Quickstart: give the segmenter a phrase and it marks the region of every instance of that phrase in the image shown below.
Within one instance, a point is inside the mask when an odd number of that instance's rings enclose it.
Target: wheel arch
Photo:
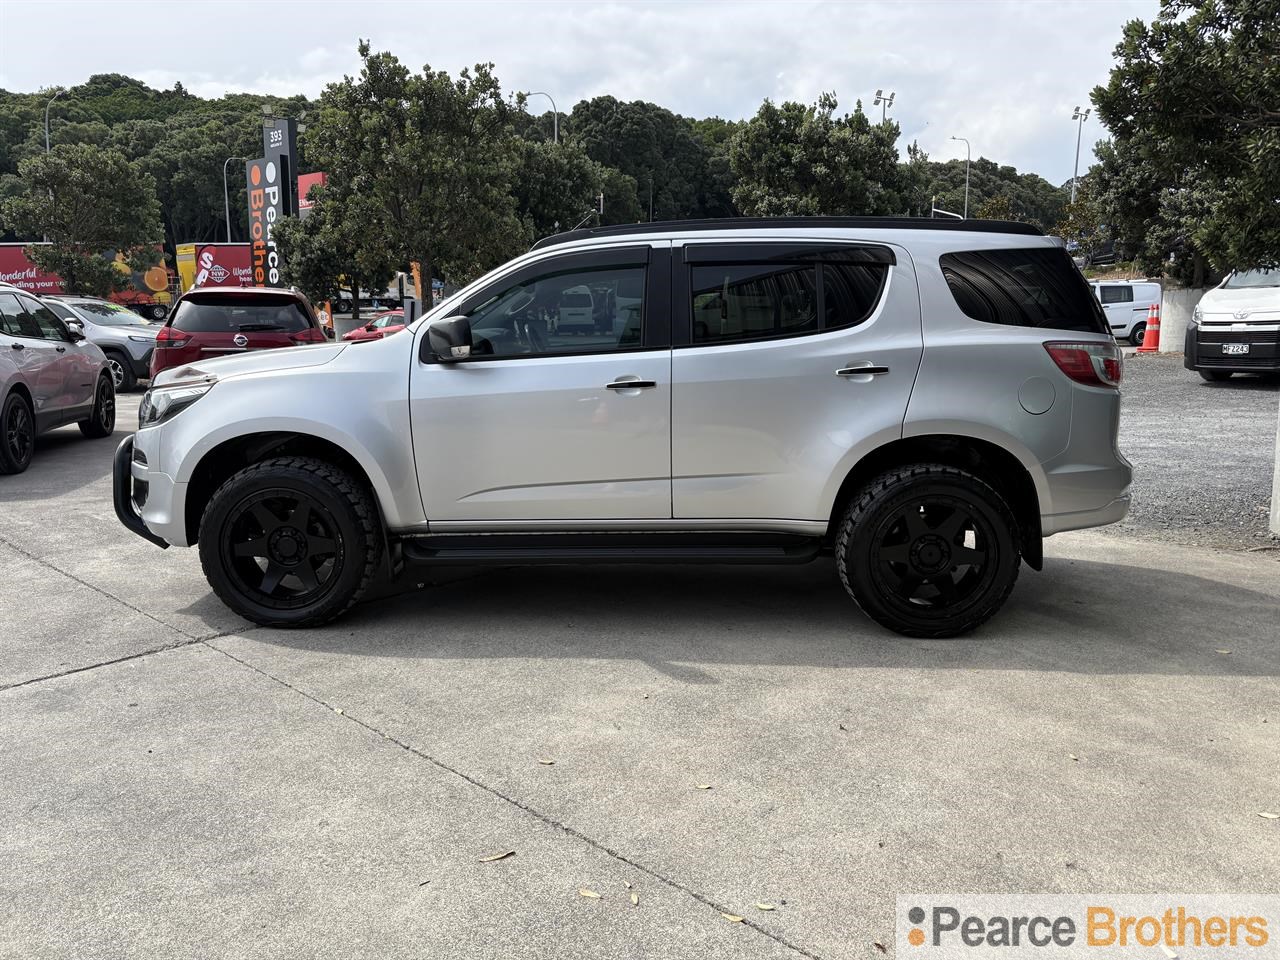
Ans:
[[[1023,558],[1033,569],[1041,570],[1043,559],[1041,517],[1042,499],[1035,479],[1022,460],[1007,448],[991,440],[971,436],[948,433],[929,433],[892,440],[863,455],[846,474],[835,496],[828,522],[828,538],[834,538],[848,504],[863,486],[885,471],[914,463],[939,463],[968,471],[989,484],[1005,499],[1018,522]]]
[[[1,402],[7,401],[9,395],[17,394],[23,397],[34,418],[35,409],[33,397],[27,384],[21,379],[15,378],[8,392],[0,401]]]

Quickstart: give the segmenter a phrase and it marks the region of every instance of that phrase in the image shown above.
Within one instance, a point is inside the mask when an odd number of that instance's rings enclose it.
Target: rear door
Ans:
[[[3,347],[16,367],[19,376],[30,392],[33,399],[38,430],[45,430],[61,421],[60,398],[64,391],[66,367],[58,362],[62,358],[55,342],[46,339],[35,320],[23,307],[18,295],[0,291],[0,330],[5,334]]]
[[[1134,291],[1130,284],[1099,284],[1099,299],[1113,335],[1118,336],[1127,335],[1133,321],[1133,309]]]
[[[839,479],[861,450],[898,437],[922,352],[921,317],[912,264],[905,250],[881,243],[712,243],[691,241],[674,254],[673,315],[679,341],[673,350],[672,459],[673,510],[675,519],[781,519],[825,522]]]

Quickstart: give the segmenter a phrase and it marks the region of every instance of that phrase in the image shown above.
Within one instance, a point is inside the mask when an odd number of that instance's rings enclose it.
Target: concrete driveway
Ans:
[[[108,502],[112,441],[83,441],[73,427],[45,439],[28,474],[0,479],[0,957],[872,957],[891,952],[896,895],[934,891],[1269,892],[1280,874],[1280,822],[1258,814],[1280,811],[1279,566],[1273,553],[1225,553],[1083,533],[1051,539],[1045,573],[1025,570],[1005,613],[972,637],[954,641],[908,641],[875,628],[843,595],[828,561],[799,568],[552,568],[485,571],[368,604],[328,629],[284,633],[248,627],[210,595],[193,550],[160,551],[118,527]],[[121,400],[121,425],[132,424],[137,396]]]

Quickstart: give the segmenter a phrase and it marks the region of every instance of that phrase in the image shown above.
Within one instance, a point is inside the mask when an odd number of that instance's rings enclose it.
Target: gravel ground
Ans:
[[[1179,355],[1129,356],[1125,368],[1120,447],[1134,465],[1133,507],[1126,521],[1102,529],[1114,535],[1146,537],[1174,542],[1238,549],[1280,544],[1268,531],[1280,380],[1238,375],[1225,383],[1205,383],[1197,373],[1184,369]]]

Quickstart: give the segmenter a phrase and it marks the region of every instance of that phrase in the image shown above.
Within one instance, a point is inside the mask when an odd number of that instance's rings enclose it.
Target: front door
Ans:
[[[60,362],[66,354],[57,351],[58,344],[45,338],[34,317],[25,310],[18,295],[0,291],[0,331],[6,335],[3,347],[16,367],[18,374],[30,393],[34,404],[37,430],[45,430],[63,421],[61,400],[65,392],[66,364]]]
[[[675,519],[751,519],[826,522],[839,481],[860,453],[898,437],[922,354],[921,316],[914,271],[906,251],[881,244],[697,244],[673,253],[677,344],[673,350],[673,506]]]
[[[574,521],[668,519],[671,515],[670,464],[671,353],[669,348],[668,244],[551,256],[508,273],[459,305],[456,313],[470,318],[474,346],[470,359],[442,363],[428,350],[426,325],[418,330],[410,389],[413,444],[425,513],[432,528],[452,522],[478,527],[524,521],[571,528]]]
[[[97,365],[73,339],[63,321],[44,304],[30,297],[22,296],[22,304],[39,328],[42,338],[53,347],[58,378],[61,382],[61,393],[57,401],[64,420],[76,420],[92,406],[96,384]]]

